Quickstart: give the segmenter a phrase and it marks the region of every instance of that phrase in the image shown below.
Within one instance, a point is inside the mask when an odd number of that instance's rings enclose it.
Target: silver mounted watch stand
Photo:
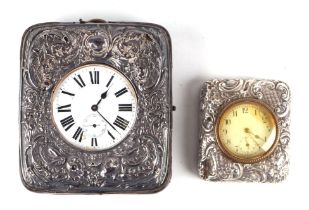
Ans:
[[[278,182],[284,180],[288,173],[289,160],[288,151],[288,147],[290,139],[290,133],[289,129],[290,123],[290,91],[288,86],[284,82],[273,80],[237,79],[230,79],[220,80],[214,79],[206,82],[202,88],[200,98],[200,133],[199,140],[200,142],[198,166],[199,174],[203,179],[211,181],[235,181],[258,182]],[[233,101],[244,98],[251,98],[262,102],[268,105],[273,111],[278,118],[279,134],[279,141],[273,153],[267,158],[261,161],[254,163],[241,163],[232,160],[224,155],[220,149],[215,134],[215,126],[220,111],[228,104]]]
[[[107,22],[99,20],[94,20],[89,22],[81,21],[77,23],[45,23],[32,26],[24,33],[21,46],[21,78],[20,101],[20,171],[23,183],[29,190],[39,192],[76,193],[149,193],[159,191],[167,185],[170,179],[171,169],[172,107],[172,78],[171,71],[172,67],[171,42],[168,32],[159,25],[144,23]],[[54,87],[68,72],[82,65],[91,63],[106,64],[118,70],[127,77],[136,90],[138,101],[138,111],[136,121],[131,131],[121,143],[111,149],[95,152],[84,152],[66,143],[52,122],[50,98]]]

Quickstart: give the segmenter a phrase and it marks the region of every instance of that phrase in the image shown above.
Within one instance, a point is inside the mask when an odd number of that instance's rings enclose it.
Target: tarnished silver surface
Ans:
[[[95,192],[99,193],[132,192],[153,192],[161,190],[169,181],[171,166],[171,129],[172,115],[171,72],[171,46],[169,34],[165,29],[157,25],[142,23],[89,23],[85,24],[71,23],[45,23],[30,27],[24,34],[21,47],[21,80],[20,103],[20,164],[21,176],[24,184],[29,190],[44,192],[82,192],[86,193]],[[50,100],[52,91],[58,81],[74,68],[87,63],[100,63],[109,65],[122,72],[132,83],[136,89],[138,97],[138,110],[136,122],[131,132],[121,143],[112,149],[100,152],[83,152],[67,144],[56,128],[52,121]]]
[[[289,163],[288,154],[288,146],[290,139],[289,124],[290,126],[290,94],[289,87],[284,83],[280,81],[270,80],[240,80],[211,80],[206,82],[203,87],[201,93],[201,105],[200,109],[201,113],[200,142],[199,160],[198,165],[199,171],[199,175],[204,179],[212,181],[236,181],[259,182],[278,182],[283,180],[287,176]],[[218,146],[215,135],[215,125],[218,115],[225,105],[234,100],[240,99],[247,97],[257,99],[265,103],[271,107],[278,118],[279,127],[280,131],[279,136],[279,142],[273,154],[264,160],[257,163],[249,164],[244,164],[235,162],[224,156]]]

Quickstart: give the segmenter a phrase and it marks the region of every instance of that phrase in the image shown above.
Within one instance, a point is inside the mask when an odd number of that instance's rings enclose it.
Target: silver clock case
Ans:
[[[172,84],[171,70],[172,66],[171,43],[168,32],[162,27],[154,24],[138,23],[106,22],[108,23],[47,23],[35,25],[26,30],[23,36],[21,47],[20,126],[20,171],[23,184],[30,190],[38,192],[83,193],[149,193],[158,191],[164,188],[170,180],[171,166]],[[138,99],[138,108],[136,122],[129,134],[121,143],[111,149],[100,152],[86,152],[69,145],[62,137],[52,121],[50,99],[54,88],[65,75],[75,68],[90,63],[104,64],[115,68],[127,77],[134,86]]]
[[[199,139],[200,143],[198,163],[198,168],[199,174],[203,179],[211,181],[235,181],[258,182],[278,182],[284,180],[288,173],[289,160],[288,153],[288,147],[290,139],[290,91],[288,86],[284,82],[272,80],[236,79],[226,80],[219,80],[215,79],[205,82],[202,88],[200,98],[201,102],[200,107],[200,132]],[[267,104],[273,111],[277,117],[279,126],[279,141],[273,153],[266,159],[256,163],[246,164],[235,162],[230,159],[223,154],[218,145],[215,134],[215,125],[218,115],[225,106],[232,101],[241,99],[243,98],[251,98],[259,100]]]

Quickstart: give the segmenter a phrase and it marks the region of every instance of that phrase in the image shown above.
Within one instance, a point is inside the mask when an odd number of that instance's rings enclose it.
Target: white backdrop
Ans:
[[[307,200],[309,183],[308,172],[308,124],[309,120],[308,107],[308,84],[306,75],[309,68],[309,2],[296,0],[222,1],[169,1],[165,0],[139,1],[130,0],[124,1],[113,0],[85,1],[66,1],[62,0],[38,1],[29,0],[23,1],[10,0],[0,2],[0,19],[1,23],[0,42],[0,89],[1,93],[0,112],[1,151],[0,156],[1,165],[0,180],[0,207],[44,209],[114,209],[155,209],[189,207],[205,209],[220,208],[258,209],[265,208],[292,208],[298,206],[308,206]],[[77,22],[79,18],[87,19],[100,18],[111,21],[129,21],[150,22],[162,25],[170,32],[173,46],[173,85],[174,103],[177,107],[174,117],[173,148],[173,173],[171,183],[161,192],[148,195],[55,195],[34,193],[25,189],[20,181],[18,165],[18,146],[19,142],[18,123],[19,63],[20,40],[24,31],[28,26],[41,22],[58,21]],[[216,78],[246,78],[250,77],[283,80],[289,84],[292,92],[291,134],[290,155],[291,159],[290,172],[287,180],[279,184],[217,183],[205,182],[197,176],[198,118],[199,90],[204,80]]]

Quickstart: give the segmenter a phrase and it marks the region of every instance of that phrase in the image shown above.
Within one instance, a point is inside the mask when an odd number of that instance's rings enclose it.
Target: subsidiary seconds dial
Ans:
[[[127,78],[121,73],[115,69],[105,65],[97,64],[92,64],[79,67],[66,75],[58,84],[53,92],[52,101],[52,109],[54,122],[59,131],[68,143],[83,150],[92,151],[98,151],[108,149],[113,147],[122,141],[128,134],[132,128],[136,120],[137,98],[134,88]]]

